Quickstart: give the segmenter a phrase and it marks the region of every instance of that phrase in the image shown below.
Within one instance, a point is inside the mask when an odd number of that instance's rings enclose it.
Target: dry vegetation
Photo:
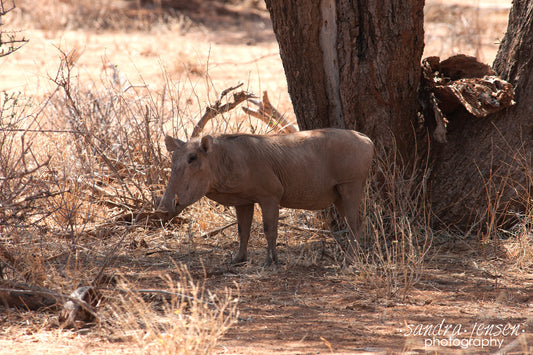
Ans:
[[[438,325],[442,321],[471,330],[477,324],[509,324],[520,327],[520,333],[496,337],[504,341],[500,349],[512,353],[533,352],[533,234],[533,205],[515,226],[490,225],[482,235],[430,228],[431,208],[426,202],[427,158],[423,157],[414,171],[403,171],[382,157],[376,160],[364,203],[364,232],[373,247],[358,251],[355,263],[346,265],[339,245],[346,239],[342,232],[331,232],[322,214],[284,209],[281,214],[279,244],[280,266],[262,269],[265,247],[258,210],[254,220],[248,265],[240,267],[228,266],[237,245],[234,211],[205,199],[185,210],[181,217],[165,225],[143,217],[154,208],[169,175],[169,158],[161,143],[165,132],[186,139],[206,108],[224,89],[243,81],[248,92],[268,91],[277,110],[293,118],[280,59],[262,1],[173,1],[179,9],[167,11],[157,6],[139,8],[138,1],[42,1],[39,6],[20,0],[3,23],[26,29],[29,45],[0,61],[0,267],[0,288],[7,282],[39,286],[66,296],[80,286],[94,285],[104,297],[96,307],[97,319],[88,324],[76,321],[74,329],[63,329],[56,308],[38,311],[0,307],[0,353],[72,353],[282,353],[424,351],[447,353],[452,349],[425,343],[425,336],[406,336],[410,325]],[[469,5],[427,0],[427,54],[446,56],[461,52],[491,60],[497,48],[495,41],[504,33],[509,3],[490,1]],[[271,128],[237,108],[214,119],[205,127],[209,131],[249,131],[269,134]],[[475,353],[486,349],[455,346],[456,352]]]

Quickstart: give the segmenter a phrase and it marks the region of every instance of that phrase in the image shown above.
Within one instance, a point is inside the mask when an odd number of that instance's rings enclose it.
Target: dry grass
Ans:
[[[119,87],[116,81],[103,77],[100,82],[80,83],[76,63],[79,57],[75,49],[68,52],[61,52],[60,66],[50,79],[57,87],[37,105],[29,99],[7,94],[3,97],[0,142],[2,146],[1,186],[2,202],[1,218],[2,254],[1,275],[6,278],[67,293],[80,285],[94,284],[98,273],[106,269],[123,251],[125,239],[141,240],[154,226],[141,221],[136,225],[125,223],[144,211],[153,210],[166,182],[169,165],[168,157],[159,144],[164,131],[183,137],[194,125],[188,114],[190,105],[196,105],[200,99],[191,89],[184,98],[178,88],[168,80],[156,93],[143,84],[141,90]],[[140,353],[212,353],[217,340],[235,320],[237,303],[228,290],[210,293],[181,266],[173,264],[179,272],[173,279],[167,275],[161,289],[171,293],[163,302],[147,298],[132,291],[140,283],[125,279],[120,286],[126,293],[106,295],[107,305],[99,311],[101,317],[98,335],[106,337],[123,332],[118,340],[136,343]],[[223,117],[213,123],[215,129],[230,126],[230,117]],[[211,208],[204,213],[206,221],[216,212]]]
[[[443,60],[453,55],[460,54],[465,54],[477,57],[480,61],[491,64],[496,54],[499,44],[506,30],[511,1],[501,1],[495,0],[462,2],[458,1],[448,1],[435,0],[426,2],[425,11],[425,48],[423,57],[434,56],[440,56]]]
[[[356,265],[357,274],[374,287],[380,297],[406,297],[411,289],[419,280],[423,272],[425,259],[432,245],[434,232],[431,227],[431,211],[427,194],[427,185],[429,173],[427,160],[422,159],[418,160],[410,167],[398,161],[394,158],[378,153],[373,172],[367,191],[365,203],[365,222],[363,235],[367,236],[366,245],[370,246],[369,250],[358,250],[358,261]]]
[[[164,283],[166,291],[156,290],[135,290],[135,286],[127,281],[120,282],[119,287],[123,292],[108,300],[108,304],[102,312],[102,316],[106,321],[106,325],[101,325],[104,329],[108,328],[116,337],[126,340],[133,340],[139,348],[139,353],[146,354],[209,354],[214,352],[217,340],[226,332],[237,319],[238,297],[234,297],[229,289],[219,296],[209,292],[201,285],[194,281],[186,267],[175,266],[180,276],[178,283],[168,276]]]
[[[13,15],[12,23],[21,25],[31,22],[33,28],[56,33],[66,30],[77,29],[84,29],[94,31],[125,30],[150,30],[158,26],[167,26],[186,30],[194,25],[187,16],[181,16],[175,11],[143,11],[138,2],[101,0],[91,1],[87,0],[77,1],[45,0],[36,5],[33,1],[20,0],[16,2],[18,10]]]
[[[250,91],[260,93],[266,89],[281,112],[291,113],[286,84],[274,41],[255,46],[244,46],[242,32],[231,39],[219,34],[205,34],[206,28],[181,15],[158,13],[117,17],[119,12],[110,10],[125,4],[113,1],[81,2],[75,7],[70,2],[49,0],[37,9],[30,1],[18,3],[25,13],[16,18],[22,28],[30,18],[43,36],[30,43],[34,64],[22,83],[16,67],[29,64],[23,51],[16,52],[5,65],[3,89],[17,87],[22,93],[9,92],[0,96],[0,274],[3,278],[44,286],[65,294],[82,285],[92,284],[102,269],[107,278],[118,281],[104,289],[105,301],[98,309],[101,319],[91,328],[72,331],[60,330],[56,315],[8,310],[4,320],[10,325],[5,332],[9,344],[43,340],[43,347],[59,341],[65,353],[84,347],[92,352],[99,346],[113,352],[162,353],[208,353],[216,351],[215,344],[237,320],[239,286],[231,290],[220,287],[211,279],[229,277],[259,293],[257,282],[299,269],[327,268],[353,291],[363,284],[378,298],[406,301],[426,273],[427,264],[439,251],[449,232],[431,229],[426,186],[428,171],[424,158],[408,172],[389,161],[377,158],[364,203],[364,232],[371,247],[359,250],[354,264],[344,265],[337,234],[324,230],[321,215],[304,211],[282,211],[279,242],[282,265],[274,271],[260,268],[265,250],[262,237],[250,240],[250,264],[238,271],[224,267],[236,251],[235,226],[207,237],[206,233],[236,220],[232,210],[203,199],[183,212],[184,221],[162,226],[141,220],[128,224],[142,212],[154,209],[169,175],[169,158],[161,143],[165,132],[186,139],[207,105],[215,100],[221,90],[243,80]],[[506,251],[506,266],[524,275],[533,268],[532,204],[528,202],[528,209],[518,225],[507,231],[505,241],[498,238],[502,231],[497,223],[490,226],[489,240],[497,240]],[[216,118],[205,128],[209,131],[239,131],[268,132],[267,126],[237,110]],[[464,47],[484,48],[480,19],[475,25],[458,21],[453,44],[443,43],[442,56]],[[73,32],[64,28],[89,28],[95,22],[100,30],[140,30],[132,34]],[[465,237],[479,257],[487,236]],[[260,211],[256,211],[252,234],[261,236]],[[53,41],[59,49],[43,43],[59,34],[62,39]],[[80,334],[85,336],[83,346],[76,342]],[[289,296],[302,303],[297,292]],[[159,291],[139,293],[140,288]]]

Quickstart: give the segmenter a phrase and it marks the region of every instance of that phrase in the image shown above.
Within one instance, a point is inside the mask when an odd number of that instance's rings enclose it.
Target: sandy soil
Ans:
[[[237,246],[235,226],[209,239],[196,235],[192,241],[178,235],[170,239],[157,233],[143,236],[144,247],[126,246],[109,272],[116,272],[136,280],[137,288],[161,288],[161,280],[167,275],[173,277],[176,261],[187,264],[194,279],[204,283],[207,289],[218,292],[228,288],[239,294],[239,320],[217,344],[216,354],[306,354],[329,353],[343,354],[366,353],[450,353],[473,354],[498,352],[516,354],[531,354],[533,341],[533,273],[531,269],[522,269],[505,257],[481,255],[475,241],[463,242],[452,245],[446,243],[434,245],[417,283],[409,290],[398,289],[398,294],[388,294],[378,285],[385,280],[370,280],[356,270],[342,269],[330,258],[337,247],[333,239],[308,235],[283,226],[278,246],[281,262],[278,266],[265,269],[261,266],[265,256],[265,243],[258,215],[254,222],[249,265],[231,268],[228,263]],[[0,319],[4,325],[0,334],[0,354],[35,353],[65,354],[74,352],[95,353],[142,353],[142,346],[93,328],[74,331],[57,329],[57,314],[7,310]],[[98,264],[87,271],[94,274]],[[110,244],[113,240],[103,240],[103,245]],[[511,250],[509,246],[502,246],[502,250]]]

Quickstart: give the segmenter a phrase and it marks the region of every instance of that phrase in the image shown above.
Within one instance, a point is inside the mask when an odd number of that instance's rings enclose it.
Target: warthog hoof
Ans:
[[[231,265],[236,266],[243,266],[247,261],[247,256],[243,255],[237,255],[233,260],[232,258]]]

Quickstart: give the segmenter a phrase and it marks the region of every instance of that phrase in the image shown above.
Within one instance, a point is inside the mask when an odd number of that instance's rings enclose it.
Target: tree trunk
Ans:
[[[420,62],[423,46],[423,0],[266,0],[287,78],[289,91],[300,129],[308,129],[333,126],[356,129],[368,135],[375,141],[379,154],[398,154],[407,164],[414,163],[416,152],[415,130],[419,106],[417,94],[421,71]],[[510,24],[494,65],[496,72],[515,86],[517,105],[482,119],[476,118],[464,110],[449,118],[447,143],[430,142],[433,162],[429,184],[432,209],[437,221],[447,226],[455,226],[464,230],[477,226],[491,232],[508,217],[523,213],[532,206],[531,197],[533,186],[533,105],[529,98],[533,97],[533,2],[528,0],[514,0],[510,18]]]
[[[508,29],[500,47],[493,68],[501,77],[514,85],[516,105],[482,119],[463,112],[449,119],[447,138],[448,142],[437,147],[436,162],[431,178],[431,196],[433,212],[443,224],[456,226],[463,230],[477,225],[489,233],[506,221],[514,221],[516,216],[524,213],[529,203],[530,208],[533,189],[533,105],[531,99],[533,95],[533,18],[533,1],[515,0],[510,14]]]
[[[414,141],[413,125],[417,117],[417,91],[420,75],[420,61],[423,49],[423,0],[408,1],[400,0],[363,0],[359,1],[339,0],[265,0],[270,13],[288,83],[288,87],[300,129],[310,129],[324,127],[340,127],[356,129],[370,136],[377,144],[389,152],[398,152],[405,159],[410,159],[413,153]]]

